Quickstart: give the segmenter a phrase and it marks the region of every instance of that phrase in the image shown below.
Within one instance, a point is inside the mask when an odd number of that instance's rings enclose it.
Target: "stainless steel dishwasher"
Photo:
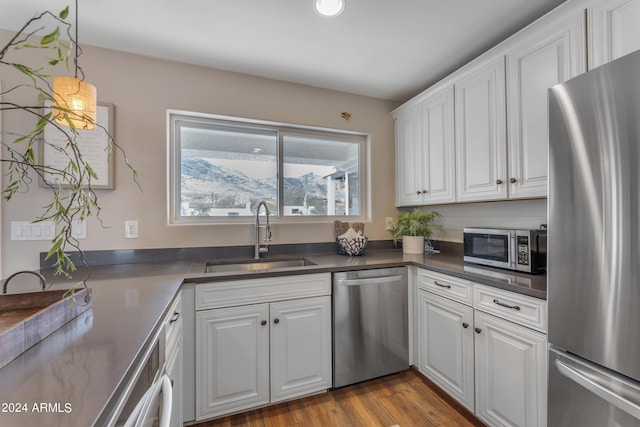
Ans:
[[[401,371],[409,368],[408,357],[408,284],[406,267],[352,271],[333,274],[333,373],[334,387],[339,387]]]

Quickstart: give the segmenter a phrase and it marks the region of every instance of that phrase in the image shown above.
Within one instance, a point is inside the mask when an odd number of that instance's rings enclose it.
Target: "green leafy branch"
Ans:
[[[45,66],[37,68],[5,59],[9,53],[26,49],[38,49],[50,56],[45,63],[51,68],[63,66],[69,71],[69,60],[72,55],[72,46],[76,43],[71,33],[71,24],[64,20],[68,17],[68,6],[57,15],[45,11],[28,20],[25,24],[0,51],[0,66],[13,68],[26,77],[29,83],[20,84],[3,91],[0,95],[38,96],[38,105],[23,105],[0,99],[0,111],[18,110],[33,118],[35,125],[28,133],[22,135],[3,131],[0,143],[10,155],[0,160],[7,164],[6,183],[2,191],[3,198],[9,202],[17,193],[26,193],[33,183],[32,174],[36,174],[42,183],[51,190],[52,198],[34,222],[54,221],[58,229],[45,259],[55,257],[54,274],[68,276],[77,269],[66,250],[72,249],[77,251],[84,266],[89,270],[78,240],[72,236],[72,223],[94,215],[104,227],[100,215],[101,210],[93,183],[98,177],[92,167],[84,158],[77,141],[80,131],[71,120],[79,117],[77,113],[54,102],[54,90],[49,81],[51,75],[45,72]],[[56,168],[38,163],[36,149],[39,145],[51,147],[64,156],[66,163],[62,168]],[[124,150],[102,125],[93,123],[104,130],[108,136],[107,151],[109,157],[118,152],[139,188],[138,173],[129,162]],[[52,144],[43,137],[47,126],[54,126],[63,136],[64,143],[60,145]],[[50,33],[40,36],[44,29],[35,25],[45,19],[53,19],[57,27]],[[66,126],[56,122],[53,111],[62,115]],[[85,76],[77,63],[77,54],[73,61],[83,80]],[[42,105],[52,105],[52,109],[44,109]],[[60,39],[64,33],[69,41]]]

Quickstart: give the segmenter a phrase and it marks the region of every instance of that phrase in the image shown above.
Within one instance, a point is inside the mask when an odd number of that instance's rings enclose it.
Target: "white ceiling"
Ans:
[[[79,37],[81,43],[226,70],[396,101],[406,100],[564,1],[560,0],[347,0],[344,12],[339,17],[325,18],[313,12],[313,0],[80,0]],[[72,0],[1,0],[0,28],[15,30],[36,13],[47,9],[56,13],[71,4],[70,20],[74,19]]]

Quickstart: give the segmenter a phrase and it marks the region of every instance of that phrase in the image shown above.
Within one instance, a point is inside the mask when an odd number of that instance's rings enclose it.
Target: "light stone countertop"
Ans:
[[[332,254],[308,254],[303,255],[316,262],[315,266],[285,268],[261,272],[205,273],[205,261],[200,261],[153,264],[129,264],[93,267],[89,284],[94,294],[93,308],[70,322],[0,370],[0,426],[7,427],[31,425],[65,427],[100,425],[104,415],[114,403],[132,374],[133,368],[150,342],[183,282],[200,283],[215,281],[388,267],[402,265],[414,265],[539,298],[546,299],[546,275],[526,275],[506,272],[506,276],[522,280],[498,279],[468,271],[469,267],[478,268],[462,262],[461,257],[443,254],[421,255],[404,255],[398,250],[367,251],[362,257],[349,257]],[[481,271],[505,275],[505,271],[480,267]],[[64,289],[70,282],[59,281],[54,287]],[[50,412],[35,412],[42,404],[46,404]],[[18,405],[27,412],[14,412]]]

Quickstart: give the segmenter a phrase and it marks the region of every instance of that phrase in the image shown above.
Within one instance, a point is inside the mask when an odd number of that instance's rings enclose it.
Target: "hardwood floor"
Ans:
[[[325,393],[248,412],[198,424],[197,427],[331,427],[394,427],[433,426],[450,427],[485,426],[456,402],[436,392],[421,375],[411,369],[397,374],[338,389]]]

